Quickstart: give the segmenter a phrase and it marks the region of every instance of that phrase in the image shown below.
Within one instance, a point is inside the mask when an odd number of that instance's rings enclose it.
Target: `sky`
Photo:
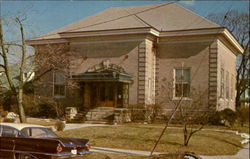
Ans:
[[[29,33],[26,34],[27,39],[41,35],[57,29],[70,24],[79,20],[97,13],[109,8],[116,7],[133,6],[162,3],[173,2],[168,0],[162,1],[135,1],[131,0],[123,1],[112,0],[108,1],[100,1],[96,0],[92,1],[77,0],[51,1],[12,1],[2,0],[1,9],[1,16],[6,17],[13,17],[25,13],[27,18],[24,24]],[[217,1],[188,0],[184,1],[174,1],[183,6],[204,17],[211,13],[225,12],[229,10],[236,10],[244,12],[248,12],[249,8],[249,2],[244,0],[232,1],[231,0],[225,1]],[[12,36],[8,36],[5,38],[13,38],[13,33]]]

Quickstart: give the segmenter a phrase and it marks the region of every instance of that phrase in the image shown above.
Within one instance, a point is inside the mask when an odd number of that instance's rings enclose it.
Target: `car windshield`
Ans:
[[[28,127],[30,128],[25,128],[21,130],[21,132],[25,137],[32,138],[58,138],[58,136],[50,130],[46,128],[34,127]]]

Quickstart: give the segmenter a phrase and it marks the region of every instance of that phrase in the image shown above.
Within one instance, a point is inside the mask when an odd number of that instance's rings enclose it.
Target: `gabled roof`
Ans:
[[[106,10],[67,26],[51,32],[31,40],[53,39],[60,38],[60,34],[74,32],[85,32],[92,31],[107,30],[141,28],[151,28],[155,29],[159,31],[167,31],[184,30],[195,29],[212,28],[216,28],[220,27],[220,26],[178,5],[174,3],[163,3],[159,4],[130,7],[112,8]]]

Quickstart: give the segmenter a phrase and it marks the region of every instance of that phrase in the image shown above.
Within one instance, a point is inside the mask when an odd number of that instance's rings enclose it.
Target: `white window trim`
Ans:
[[[61,98],[65,98],[66,96],[66,86],[64,82],[64,86],[65,88],[64,91],[64,95],[55,95],[55,75],[56,71],[53,71],[53,89],[52,93],[54,94],[52,94],[54,98],[58,98],[57,99]]]
[[[191,92],[191,68],[189,67],[177,67],[173,69],[173,96],[172,100],[183,100],[190,101],[193,99],[190,97],[176,97],[175,95],[176,91],[175,87],[176,81],[175,77],[176,73],[176,69],[189,69],[190,71],[190,83],[189,81],[190,85],[190,94]]]

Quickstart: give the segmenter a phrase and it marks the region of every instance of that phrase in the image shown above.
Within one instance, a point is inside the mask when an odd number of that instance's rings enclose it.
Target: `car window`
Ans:
[[[14,128],[13,128],[6,126],[1,126],[0,131],[1,132],[1,136],[6,137],[17,137],[18,135],[18,131]]]
[[[26,128],[22,130],[22,135],[23,133],[26,137],[33,138],[56,138],[57,136],[52,132],[45,128]]]

